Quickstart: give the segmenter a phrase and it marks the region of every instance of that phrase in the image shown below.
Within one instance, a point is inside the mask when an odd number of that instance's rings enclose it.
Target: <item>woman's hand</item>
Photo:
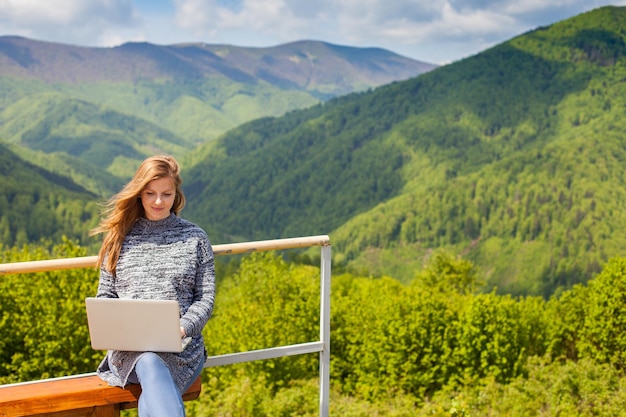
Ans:
[[[182,327],[180,327],[181,337],[181,339],[184,339],[186,336],[186,332],[184,328]]]

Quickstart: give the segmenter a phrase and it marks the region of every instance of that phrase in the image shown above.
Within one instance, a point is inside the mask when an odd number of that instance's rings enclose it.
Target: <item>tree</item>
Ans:
[[[416,284],[435,291],[446,292],[454,292],[460,294],[473,294],[478,288],[480,284],[478,280],[476,269],[474,264],[470,261],[464,260],[459,257],[456,258],[449,253],[443,250],[438,250],[432,256],[424,270],[420,271],[416,276]]]
[[[590,358],[602,363],[609,364],[619,370],[626,370],[626,312],[626,258],[613,258],[596,277],[589,282],[588,295],[585,311],[584,323],[580,332],[580,339],[577,345],[581,356]]]
[[[9,383],[89,372],[93,372],[104,353],[91,349],[84,300],[88,296],[93,296],[96,291],[98,277],[96,269],[72,269],[66,270],[5,276],[0,278],[0,383]],[[70,257],[85,256],[85,250],[66,240],[49,251],[40,246],[24,246],[22,250],[12,249],[4,252],[0,261],[9,262]]]

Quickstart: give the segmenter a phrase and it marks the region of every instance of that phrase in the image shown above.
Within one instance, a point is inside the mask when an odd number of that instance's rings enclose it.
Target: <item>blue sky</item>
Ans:
[[[320,40],[340,45],[360,47],[380,47],[422,61],[443,64],[467,57],[534,28],[550,24],[605,5],[626,6],[625,0],[255,0],[0,0],[0,35],[18,35],[40,40],[86,46],[114,46],[131,41],[144,41],[159,44],[194,42],[264,47],[305,39]]]

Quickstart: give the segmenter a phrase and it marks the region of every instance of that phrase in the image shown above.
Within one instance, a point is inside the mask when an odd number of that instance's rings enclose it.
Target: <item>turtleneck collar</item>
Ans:
[[[144,229],[159,229],[168,227],[172,225],[176,222],[178,218],[176,214],[171,213],[168,217],[158,220],[150,220],[144,217],[138,218],[136,225]]]

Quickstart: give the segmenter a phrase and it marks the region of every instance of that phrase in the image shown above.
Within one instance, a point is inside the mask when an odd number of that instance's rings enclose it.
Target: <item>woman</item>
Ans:
[[[178,164],[172,156],[152,156],[142,163],[129,183],[109,201],[102,222],[91,234],[106,233],[96,262],[101,271],[96,297],[177,300],[180,307],[180,322],[181,338],[191,337],[191,341],[181,353],[169,353],[109,351],[97,369],[97,374],[111,385],[123,387],[128,383],[140,383],[143,390],[138,402],[139,416],[185,416],[182,395],[199,375],[207,356],[202,335],[203,328],[212,314],[215,292],[215,279],[212,247],[206,233],[196,225],[180,218],[178,214],[185,204]]]

